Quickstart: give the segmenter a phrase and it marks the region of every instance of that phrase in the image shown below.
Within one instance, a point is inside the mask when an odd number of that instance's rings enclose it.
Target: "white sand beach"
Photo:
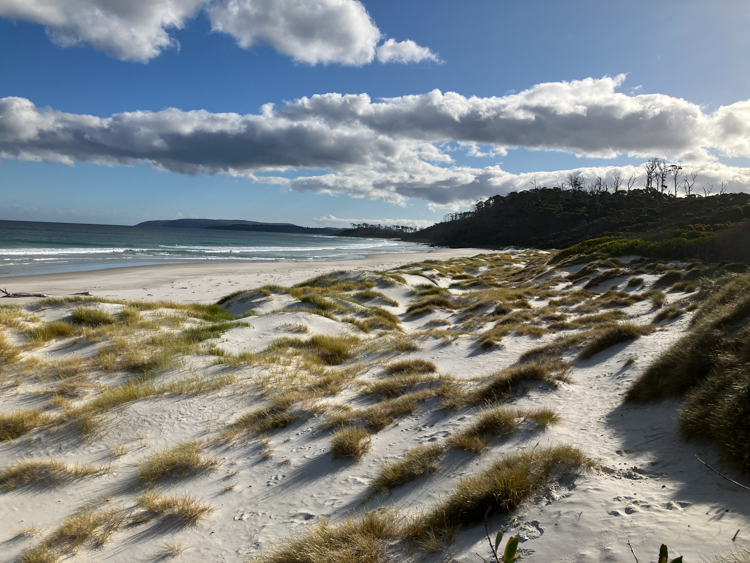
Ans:
[[[422,255],[388,255],[347,262],[160,266],[3,279],[8,291],[41,292],[59,299],[0,299],[0,330],[6,342],[0,385],[0,411],[7,431],[0,448],[0,561],[153,561],[174,557],[181,561],[241,562],[266,555],[328,522],[333,527],[369,512],[402,527],[377,539],[375,561],[477,562],[491,558],[481,514],[465,515],[466,524],[451,530],[438,527],[418,541],[406,540],[402,528],[428,515],[465,480],[486,470],[495,460],[523,452],[533,456],[549,447],[572,445],[591,460],[590,466],[553,465],[545,481],[509,512],[498,511],[488,520],[489,531],[519,537],[522,561],[619,562],[656,560],[661,543],[690,563],[750,548],[750,491],[710,470],[699,458],[731,480],[750,485],[709,443],[682,440],[677,426],[681,401],[669,400],[638,406],[623,403],[624,393],[639,374],[690,327],[692,291],[665,291],[660,306],[656,285],[664,270],[685,268],[677,262],[646,270],[626,256],[616,265],[601,263],[576,277],[589,264],[547,265],[547,253],[439,249]],[[387,493],[371,489],[384,466],[421,446],[432,446],[435,464]],[[586,355],[585,350],[608,326],[633,324],[636,336]],[[333,455],[335,433],[355,427],[363,432],[352,455]],[[492,408],[510,416],[510,427],[479,433],[475,423]],[[180,494],[208,510],[190,517],[164,500]],[[504,385],[512,368],[534,364],[539,376]],[[169,467],[163,453],[191,450],[193,465]],[[63,469],[16,471],[26,461],[60,462]],[[222,305],[231,318],[189,304],[210,304],[233,293]],[[584,335],[577,343],[549,347],[565,336]],[[94,298],[72,301],[69,296],[86,290]],[[14,413],[23,413],[15,427],[6,420]]]

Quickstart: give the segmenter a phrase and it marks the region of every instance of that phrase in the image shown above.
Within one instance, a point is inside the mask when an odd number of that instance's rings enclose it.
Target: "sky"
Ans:
[[[342,226],[362,221],[426,226],[483,198],[533,187],[561,185],[571,175],[611,182],[617,170],[643,185],[643,162],[656,156],[697,175],[696,188],[750,192],[750,6],[746,0],[600,1],[406,0],[0,0],[0,219],[121,224],[185,217],[244,219],[315,226]]]

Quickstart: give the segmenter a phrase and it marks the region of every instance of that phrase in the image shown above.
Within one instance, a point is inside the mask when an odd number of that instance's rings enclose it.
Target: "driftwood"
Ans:
[[[0,292],[3,292],[2,298],[21,298],[36,297],[45,298],[49,295],[39,293],[35,293],[19,292],[12,293],[8,292],[5,288],[0,288]]]

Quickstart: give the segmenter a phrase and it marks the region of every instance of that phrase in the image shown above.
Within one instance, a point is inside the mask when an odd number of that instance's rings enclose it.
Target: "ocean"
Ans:
[[[421,252],[425,250],[425,245],[384,239],[367,239],[298,234],[170,228],[147,228],[123,226],[35,222],[0,221],[0,278],[23,275],[82,271],[131,266],[219,261],[245,261],[249,262],[347,260],[361,258],[369,254]]]

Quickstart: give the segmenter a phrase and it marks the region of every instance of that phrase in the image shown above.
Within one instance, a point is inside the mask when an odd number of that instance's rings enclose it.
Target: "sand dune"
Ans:
[[[2,374],[0,393],[0,561],[152,561],[177,555],[185,561],[241,561],[270,555],[327,521],[334,527],[369,513],[395,526],[374,542],[375,561],[478,561],[491,559],[481,514],[462,515],[462,525],[418,537],[415,526],[460,486],[504,456],[533,455],[561,445],[573,445],[592,461],[591,466],[552,465],[549,477],[512,511],[494,510],[488,529],[519,537],[521,558],[531,561],[633,561],[632,548],[640,561],[654,561],[662,542],[690,562],[750,547],[750,492],[712,473],[695,455],[738,482],[746,481],[708,444],[679,439],[676,400],[636,407],[623,405],[623,393],[644,368],[688,329],[693,292],[656,287],[664,271],[686,266],[670,262],[648,268],[631,256],[614,263],[548,265],[545,252],[442,251],[418,256],[390,256],[345,263],[158,267],[8,279],[9,289],[65,295],[89,289],[95,298],[30,300],[0,310]],[[385,494],[371,488],[385,466],[420,446],[431,446],[435,465]],[[584,360],[582,352],[608,329],[631,323],[633,338],[608,345]],[[506,422],[483,432],[477,422],[491,410]],[[220,307],[195,307],[234,293]],[[345,431],[362,431],[361,439],[344,443]],[[574,344],[556,345],[570,335],[582,335]],[[655,318],[670,305],[671,318]],[[531,366],[535,375],[517,375]],[[58,466],[23,463],[60,462]]]

